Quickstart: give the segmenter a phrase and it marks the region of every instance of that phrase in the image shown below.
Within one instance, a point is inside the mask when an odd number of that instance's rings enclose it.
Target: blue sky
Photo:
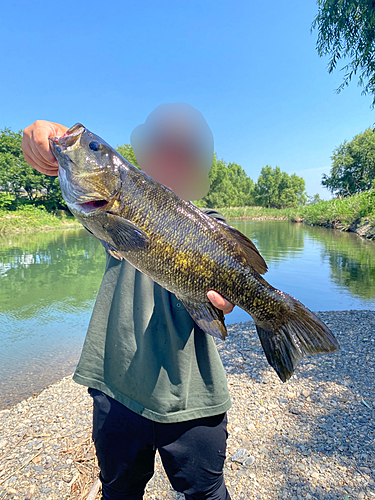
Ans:
[[[326,72],[327,60],[318,57],[315,47],[317,32],[310,33],[311,23],[318,9],[314,0],[256,2],[252,1],[201,1],[177,2],[167,1],[149,2],[104,1],[79,2],[67,0],[58,3],[22,0],[18,2],[2,2],[0,22],[0,128],[22,129],[37,119],[46,119],[70,126],[79,121],[114,146],[130,141],[130,133],[159,104],[167,102],[187,102],[202,111],[214,134],[216,153],[227,161],[239,163],[255,181],[262,167],[269,164],[305,178],[308,195],[318,192],[327,199],[330,194],[320,186],[321,174],[329,171],[331,154],[335,147],[375,123],[375,112],[370,109],[371,96],[361,96],[361,89],[354,83],[339,95],[334,92],[341,82],[342,72],[331,75]]]

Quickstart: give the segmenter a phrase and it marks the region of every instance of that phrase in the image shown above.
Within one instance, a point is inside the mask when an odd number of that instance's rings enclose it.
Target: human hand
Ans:
[[[213,290],[209,290],[207,293],[207,296],[211,303],[217,308],[223,311],[224,314],[227,314],[233,311],[234,305],[228,301],[218,293]]]
[[[22,147],[25,159],[33,168],[44,174],[55,176],[58,174],[58,163],[51,150],[48,139],[50,137],[60,137],[65,134],[68,127],[55,123],[42,120],[38,120],[25,129],[23,133]]]

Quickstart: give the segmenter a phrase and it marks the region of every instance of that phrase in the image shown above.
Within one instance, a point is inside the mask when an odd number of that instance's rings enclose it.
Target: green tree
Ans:
[[[305,182],[303,178],[299,177],[295,174],[289,175],[278,167],[273,168],[268,165],[262,168],[261,173],[254,188],[254,194],[257,204],[268,207],[282,208],[295,206],[306,203],[305,186]]]
[[[140,169],[139,165],[132,147],[131,144],[125,144],[117,146],[116,150],[128,161],[133,165]]]
[[[218,207],[243,206],[253,204],[253,182],[239,164],[233,163],[228,164],[222,159],[218,159],[215,152],[212,166],[209,173],[210,185],[210,190],[206,196],[196,202],[199,207],[206,207],[211,208]]]
[[[339,60],[344,58],[347,62],[342,69],[345,73],[343,81],[337,90],[338,93],[350,83],[354,75],[358,75],[358,84],[363,87],[363,94],[373,94],[372,107],[375,103],[375,2],[371,0],[318,0],[318,13],[312,24],[312,29],[318,29],[317,48],[318,54],[322,56],[329,55],[328,72],[332,73],[337,66]]]
[[[8,128],[4,128],[0,134],[0,186],[3,191],[10,192],[16,195],[16,197],[20,197],[22,190],[26,191],[27,196],[29,200],[33,200],[41,188],[41,175],[35,171],[32,167],[28,165],[23,156],[21,145],[22,137],[21,132],[13,132]]]
[[[320,198],[320,196],[317,192],[317,194],[311,196],[307,196],[307,204],[310,204],[308,205],[319,203],[320,201],[324,201]]]
[[[52,177],[42,174],[29,165],[24,158],[21,145],[22,139],[22,131],[14,132],[8,128],[4,128],[0,133],[0,191],[7,193],[11,193],[15,195],[17,202],[24,201],[26,196],[26,200],[38,205],[44,205],[49,210],[54,210],[66,206],[63,200],[58,180],[56,177]]]
[[[349,142],[345,141],[333,151],[331,171],[329,175],[324,174],[322,180],[322,185],[328,188],[333,194],[343,196],[349,196],[355,193],[365,191],[373,187],[373,182],[375,178],[375,129],[368,128],[365,132],[357,135]]]
[[[235,163],[228,163],[228,176],[237,194],[236,206],[248,206],[253,204],[254,202],[253,192],[254,188],[254,183],[252,179],[248,177],[246,173],[241,166]]]

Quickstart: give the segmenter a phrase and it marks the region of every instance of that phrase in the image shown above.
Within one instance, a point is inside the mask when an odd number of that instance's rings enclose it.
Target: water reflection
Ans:
[[[56,308],[64,312],[86,310],[88,301],[92,301],[97,291],[103,271],[105,258],[103,249],[99,242],[83,230],[74,230],[17,235],[13,235],[0,238],[0,312],[10,314],[13,318],[21,320],[39,315],[40,309]]]
[[[313,310],[375,309],[375,243],[367,241],[352,233],[344,233],[319,227],[314,227],[282,221],[250,221],[231,223],[255,242],[269,266],[269,270],[265,277],[274,286],[296,297]],[[250,319],[246,313],[236,308],[229,319],[230,322],[246,321]]]
[[[324,245],[321,250],[321,255],[324,260],[328,260],[331,272],[330,277],[333,282],[351,292],[356,297],[367,300],[371,300],[375,298],[375,243],[367,241],[353,233],[343,233],[339,231],[321,231],[316,232],[316,228],[311,228],[310,238],[315,239],[324,237]]]
[[[283,221],[269,221],[229,222],[246,235],[254,242],[269,265],[277,266],[279,262],[285,261],[301,254],[304,250],[307,232],[302,230],[300,225],[290,223]]]
[[[2,236],[0,240],[0,409],[40,390],[47,385],[72,372],[75,364],[77,363],[94,302],[104,270],[105,253],[101,244],[84,230],[73,230]]]

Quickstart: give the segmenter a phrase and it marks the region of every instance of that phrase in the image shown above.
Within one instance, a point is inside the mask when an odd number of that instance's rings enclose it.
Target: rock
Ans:
[[[259,446],[258,450],[260,454],[261,453],[267,455],[269,454],[269,451],[267,447],[263,446]]]
[[[246,467],[250,467],[255,462],[255,458],[254,456],[250,456],[243,461],[243,465]]]
[[[311,392],[311,391],[305,389],[305,390],[302,391],[302,395],[306,398],[310,396]]]
[[[300,409],[296,407],[292,407],[289,411],[290,411],[290,413],[297,415],[299,415],[301,413]]]
[[[249,451],[243,448],[240,448],[233,454],[231,458],[232,462],[237,462],[241,463],[250,455]]]
[[[6,439],[2,438],[0,440],[0,449],[4,447],[5,447],[8,442]]]
[[[50,493],[52,490],[52,488],[50,487],[41,487],[40,490],[42,493]]]
[[[242,442],[242,446],[247,449],[248,449],[253,447],[253,442],[247,439],[243,439]]]

